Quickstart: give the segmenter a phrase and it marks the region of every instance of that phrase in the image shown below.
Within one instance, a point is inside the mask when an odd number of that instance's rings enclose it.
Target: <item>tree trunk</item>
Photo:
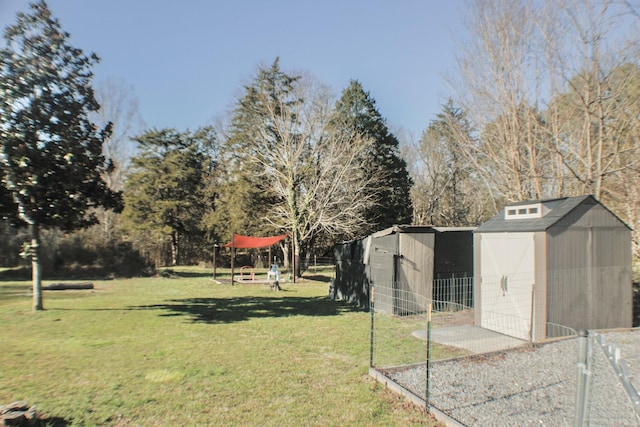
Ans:
[[[171,233],[171,260],[172,266],[177,266],[179,262],[179,234],[178,232],[175,232]]]
[[[41,275],[39,256],[39,244],[40,246],[39,228],[36,223],[32,223],[30,227],[31,229],[31,241],[30,250],[32,265],[33,296],[33,310],[38,311],[43,310]]]
[[[296,253],[294,257],[295,267],[295,274],[296,278],[300,278],[302,277],[301,270],[302,272],[301,263],[301,258],[299,253]]]
[[[289,259],[289,247],[286,243],[282,243],[280,247],[283,252],[283,267],[284,269],[288,269],[290,264]]]
[[[293,242],[294,247],[293,250],[293,260],[294,284],[295,282],[295,278],[301,278],[300,255],[300,242],[296,232],[294,230],[293,237],[294,235]]]

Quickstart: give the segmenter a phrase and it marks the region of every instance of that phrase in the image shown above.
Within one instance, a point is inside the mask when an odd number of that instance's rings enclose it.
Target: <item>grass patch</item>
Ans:
[[[382,312],[376,312],[374,318],[374,346],[373,363],[374,367],[383,369],[400,366],[425,363],[427,356],[427,344],[425,340],[412,335],[417,331],[427,331],[427,314],[421,315],[404,316],[392,315]],[[458,348],[446,346],[432,341],[430,352],[431,360],[439,360],[466,355],[468,352]]]
[[[170,425],[261,425],[350,426],[435,425],[434,421],[419,408],[409,404],[368,377],[370,314],[327,298],[327,282],[306,280],[297,284],[284,283],[282,292],[273,292],[264,284],[217,284],[211,280],[211,270],[179,269],[175,277],[96,281],[94,290],[44,292],[44,312],[31,312],[30,282],[0,282],[0,320],[2,335],[0,404],[23,399],[36,406],[50,417],[65,421],[71,425],[165,426]]]

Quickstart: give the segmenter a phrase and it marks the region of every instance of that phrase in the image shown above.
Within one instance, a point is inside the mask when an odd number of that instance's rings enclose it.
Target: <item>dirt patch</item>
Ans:
[[[432,317],[432,324],[436,327],[455,326],[474,325],[474,313],[473,309],[464,310],[455,312],[444,312],[434,313]]]

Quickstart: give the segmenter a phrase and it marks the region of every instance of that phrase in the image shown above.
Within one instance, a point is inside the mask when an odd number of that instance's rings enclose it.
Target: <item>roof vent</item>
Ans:
[[[533,204],[510,206],[505,207],[505,220],[519,219],[523,219],[542,218],[546,212],[543,212],[543,207],[542,203],[535,203]]]

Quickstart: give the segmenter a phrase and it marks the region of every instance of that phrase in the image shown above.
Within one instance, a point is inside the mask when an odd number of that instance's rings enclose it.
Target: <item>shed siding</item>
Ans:
[[[589,323],[589,308],[592,296],[589,292],[589,270],[586,262],[588,255],[587,234],[577,229],[566,229],[563,233],[555,235],[549,233],[548,238],[548,254],[547,258],[548,266],[547,292],[548,322],[573,328],[580,329],[580,325],[585,325]]]
[[[473,261],[474,287],[473,291],[474,309],[474,323],[477,325],[481,325],[483,321],[482,305],[483,303],[481,292],[482,287],[481,278],[483,273],[481,267],[481,250],[480,245],[482,234],[478,233],[473,235]]]
[[[600,204],[594,203],[583,203],[549,230],[548,251],[549,272],[548,277],[548,321],[576,329],[594,329],[630,327],[632,322],[632,303],[630,230],[616,217]]]
[[[633,316],[633,296],[632,291],[630,231],[619,227],[615,229],[607,228],[593,229],[593,248],[592,252],[593,258],[592,289],[593,295],[592,306],[591,329],[598,329],[624,327],[631,327]]]
[[[608,210],[593,199],[588,199],[573,209],[569,214],[565,216],[548,229],[551,234],[556,234],[568,228],[583,227],[589,228],[596,227],[600,227],[623,228],[629,230],[627,226]]]
[[[434,251],[435,233],[399,233],[399,240],[400,256],[399,264],[397,285],[400,292],[399,297],[403,300],[398,303],[406,306],[407,312],[421,312],[427,309],[424,305],[424,300],[432,300],[432,291],[434,264]],[[418,294],[421,298],[415,298]]]
[[[543,232],[534,232],[535,256],[535,262],[533,304],[533,320],[532,318],[533,328],[532,335],[535,342],[543,340],[547,335],[547,306],[548,302],[547,297],[548,293],[547,286],[547,234]]]
[[[398,250],[397,247],[397,234],[390,234],[379,237],[372,237],[370,252],[369,268],[371,284],[373,285],[375,294],[375,310],[395,314],[396,310],[396,303],[397,295],[395,294],[393,284],[396,280],[396,262]],[[376,284],[384,285],[376,287]]]
[[[370,269],[371,281],[374,285],[377,283],[391,284],[395,279],[395,272],[393,266],[393,258],[398,254],[397,243],[397,236],[394,234],[373,238],[371,243],[370,254]]]
[[[369,280],[363,260],[363,256],[364,250],[363,241],[352,241],[334,246],[334,255],[336,263],[336,275],[334,283],[338,297],[356,305],[364,307],[368,307],[369,303]]]

